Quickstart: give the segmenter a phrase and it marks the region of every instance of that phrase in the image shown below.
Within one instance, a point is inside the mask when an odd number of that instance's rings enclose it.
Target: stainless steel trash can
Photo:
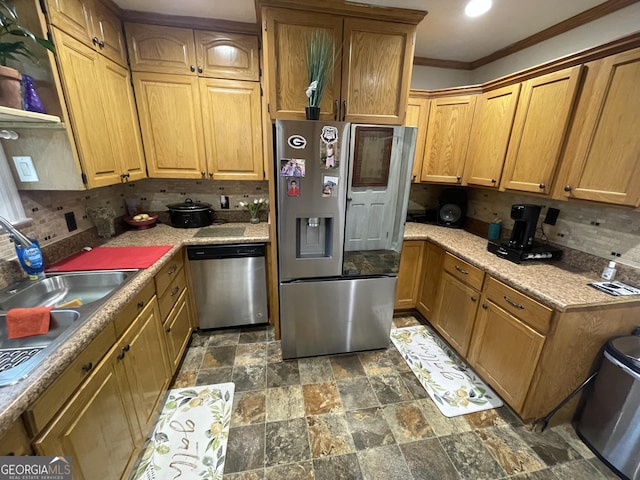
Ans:
[[[612,339],[606,343],[603,361],[592,389],[587,396],[586,403],[577,427],[577,432],[580,437],[594,452],[620,475],[624,478],[632,480],[640,480],[640,336],[626,336]]]

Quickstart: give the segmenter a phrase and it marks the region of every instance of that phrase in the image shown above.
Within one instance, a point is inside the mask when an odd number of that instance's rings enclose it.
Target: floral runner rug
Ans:
[[[177,478],[183,480],[222,479],[233,403],[234,382],[214,385],[182,388],[170,390],[168,396],[148,445],[132,477],[135,480],[167,480]]]
[[[450,347],[429,328],[423,325],[391,329],[391,339],[394,344],[442,414],[447,417],[451,417],[499,407],[504,404],[499,397],[452,351]]]

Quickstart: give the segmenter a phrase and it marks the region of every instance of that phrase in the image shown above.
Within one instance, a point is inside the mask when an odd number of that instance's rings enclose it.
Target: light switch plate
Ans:
[[[17,172],[19,177],[20,181],[25,182],[38,182],[39,180],[36,170],[31,157],[29,156],[13,156],[12,158]]]

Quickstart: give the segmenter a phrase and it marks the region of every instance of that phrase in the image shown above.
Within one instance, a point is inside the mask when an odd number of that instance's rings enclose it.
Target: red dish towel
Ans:
[[[35,307],[33,308],[18,308],[10,309],[6,314],[6,321],[9,339],[15,339],[38,335],[45,334],[49,331],[50,323],[50,313],[53,307]]]
[[[158,260],[173,247],[170,245],[162,246],[145,246],[123,247],[97,247],[87,252],[81,252],[57,263],[46,270],[46,272],[63,272],[97,270],[142,269],[149,267]]]

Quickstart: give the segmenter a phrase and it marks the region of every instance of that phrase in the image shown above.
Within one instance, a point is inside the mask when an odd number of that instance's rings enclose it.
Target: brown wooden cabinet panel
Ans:
[[[469,360],[471,364],[478,372],[500,395],[513,408],[520,412],[525,399],[543,347],[545,337],[524,324],[515,317],[487,300],[483,304],[479,314],[469,355]]]
[[[257,36],[195,30],[195,42],[198,71],[201,76],[215,78],[223,78],[235,80],[242,80],[259,81],[259,59],[258,40]]]
[[[22,456],[33,455],[33,453],[30,440],[22,420],[19,417],[9,428],[6,432],[0,439],[0,456]]]
[[[423,256],[423,262],[421,270],[423,276],[417,302],[417,309],[432,325],[436,325],[437,321],[437,316],[438,290],[442,273],[444,255],[445,253],[442,248],[428,241],[425,244]]]
[[[152,73],[134,72],[133,76],[144,148],[149,176],[159,178],[190,178],[199,179],[206,175],[206,162],[202,119],[197,78],[183,75],[167,75]]]
[[[582,66],[576,66],[525,81],[520,92],[513,129],[509,143],[501,189],[540,193],[549,193],[565,138],[577,90]]]
[[[98,0],[93,2],[92,16],[94,31],[94,35],[98,40],[97,44],[92,42],[97,47],[101,54],[122,66],[127,67],[127,55],[124,37],[122,30],[122,24],[119,18]]]
[[[404,125],[417,127],[417,131],[415,151],[412,170],[412,183],[419,183],[422,169],[422,164],[424,155],[426,138],[427,125],[429,113],[429,100],[424,98],[414,97],[410,94],[407,106]]]
[[[131,23],[125,23],[131,71],[136,72],[150,72],[189,75],[196,76],[196,52],[193,33],[191,29]]]
[[[637,136],[640,131],[640,93],[637,88],[640,83],[640,48],[632,50],[586,64],[585,80],[564,157],[565,174],[558,186],[558,190],[564,197],[632,206],[640,206],[640,143]]]
[[[416,27],[412,25],[353,18],[345,18],[343,36],[342,77],[342,91],[341,95],[343,108],[342,118],[347,121],[359,123],[397,124],[403,123],[408,96],[409,79],[411,76]]]
[[[465,167],[464,183],[471,185],[477,185],[495,188],[499,187],[519,94],[520,90],[520,84],[514,85],[487,92],[477,97]]]
[[[93,28],[91,21],[91,0],[47,0],[47,11],[50,23],[72,36],[86,45],[92,46]]]
[[[309,84],[307,75],[306,58],[307,45],[312,32],[317,29],[326,31],[329,36],[334,39],[337,56],[332,78],[327,84],[320,106],[320,120],[338,120],[341,81],[340,54],[343,32],[343,17],[312,12],[301,12],[268,8],[266,12],[266,37],[264,46],[268,72],[268,99],[271,118],[290,119],[305,119],[305,107],[309,104],[305,93]]]
[[[420,284],[420,276],[424,243],[423,241],[405,241],[403,243],[399,269],[397,282],[395,302],[394,308],[401,309],[415,308]]]
[[[208,174],[217,180],[262,180],[264,175],[263,168],[260,84],[256,82],[215,79],[200,79],[200,91],[207,158]]]
[[[435,326],[442,335],[461,355],[466,356],[474,325],[480,294],[474,289],[464,284],[447,272],[443,272],[441,280],[438,308],[438,318]]]
[[[460,96],[440,98],[431,100],[427,131],[427,136],[421,176],[422,181],[457,184],[461,183],[474,110],[477,96],[466,95]]]
[[[167,319],[164,324],[164,330],[170,369],[170,374],[173,375],[176,371],[180,363],[183,354],[189,342],[192,331],[192,315],[188,296],[189,292],[185,289],[180,296],[174,308]]]

